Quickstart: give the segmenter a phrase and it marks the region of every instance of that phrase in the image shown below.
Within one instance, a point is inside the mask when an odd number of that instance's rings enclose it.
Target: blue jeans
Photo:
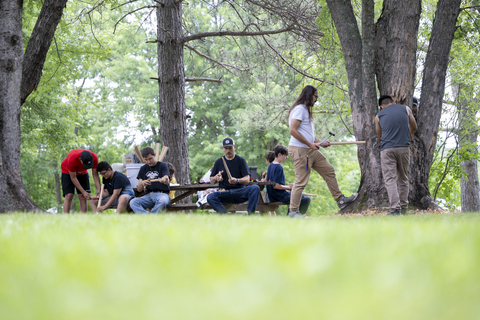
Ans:
[[[226,210],[225,205],[233,203],[242,203],[248,201],[248,205],[247,209],[248,213],[252,213],[256,211],[256,208],[259,200],[260,194],[260,187],[257,185],[250,185],[245,187],[239,188],[229,189],[225,191],[210,193],[212,194],[207,195],[207,202],[215,211],[223,214],[227,213],[227,208]]]
[[[156,192],[152,192],[142,197],[135,198],[131,200],[130,205],[131,209],[136,213],[149,213],[146,209],[151,207],[150,213],[156,213],[160,211],[165,209],[170,202],[170,198],[168,193]]]

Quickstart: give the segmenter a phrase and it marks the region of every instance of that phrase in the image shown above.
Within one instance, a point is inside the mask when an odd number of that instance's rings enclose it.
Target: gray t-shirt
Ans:
[[[405,105],[401,105],[391,104],[383,109],[377,114],[382,131],[381,146],[380,150],[382,151],[386,149],[400,147],[406,147],[410,146],[409,116]]]
[[[312,143],[315,141],[314,128],[313,121],[310,121],[308,109],[305,105],[301,104],[295,107],[291,112],[289,116],[289,126],[291,125],[292,119],[300,120],[301,122],[298,128],[298,132],[308,141]],[[291,136],[289,144],[291,146],[309,148],[309,146],[297,140],[295,137]]]

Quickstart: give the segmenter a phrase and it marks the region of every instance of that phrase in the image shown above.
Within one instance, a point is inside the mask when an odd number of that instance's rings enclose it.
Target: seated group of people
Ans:
[[[75,149],[70,152],[62,163],[62,186],[65,199],[64,212],[69,213],[76,188],[80,204],[80,212],[87,212],[87,199],[88,199],[93,212],[101,212],[109,208],[116,207],[117,214],[125,211],[128,204],[134,213],[155,213],[165,209],[174,193],[170,192],[169,183],[176,183],[175,176],[175,169],[172,164],[156,161],[154,149],[149,147],[142,149],[142,156],[147,163],[140,168],[137,176],[138,182],[137,191],[145,194],[141,197],[135,197],[130,181],[125,174],[114,170],[108,162],[104,161],[99,163],[97,155],[90,150],[82,149]],[[91,197],[89,181],[88,169],[92,169],[92,173],[98,194]],[[101,193],[99,174],[103,177],[104,189]]]

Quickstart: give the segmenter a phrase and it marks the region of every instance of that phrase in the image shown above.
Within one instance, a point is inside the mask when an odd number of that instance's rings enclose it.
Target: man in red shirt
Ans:
[[[64,203],[64,213],[69,213],[76,188],[80,206],[80,211],[86,213],[87,211],[87,199],[90,199],[90,189],[88,169],[92,169],[92,173],[98,195],[100,191],[100,179],[97,171],[98,159],[97,154],[85,149],[74,149],[68,153],[61,165],[62,175],[62,186],[63,194],[65,198]]]

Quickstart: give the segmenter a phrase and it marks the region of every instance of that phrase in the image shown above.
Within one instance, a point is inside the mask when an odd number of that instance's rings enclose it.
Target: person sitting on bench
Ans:
[[[137,176],[138,181],[137,190],[138,192],[142,192],[145,190],[146,195],[133,199],[130,203],[132,210],[136,213],[148,213],[147,209],[151,208],[150,213],[156,213],[165,209],[170,202],[169,191],[170,175],[168,165],[163,162],[155,160],[155,153],[152,147],[146,147],[141,152],[146,164],[141,167]]]
[[[260,187],[257,185],[248,185],[250,181],[250,175],[247,163],[245,159],[235,154],[236,146],[233,139],[228,137],[223,140],[223,150],[226,156],[218,159],[215,163],[211,173],[210,180],[211,184],[219,183],[219,191],[211,193],[207,197],[208,204],[217,212],[224,214],[227,212],[225,205],[233,203],[242,203],[248,201],[247,213],[255,213],[260,195]]]

